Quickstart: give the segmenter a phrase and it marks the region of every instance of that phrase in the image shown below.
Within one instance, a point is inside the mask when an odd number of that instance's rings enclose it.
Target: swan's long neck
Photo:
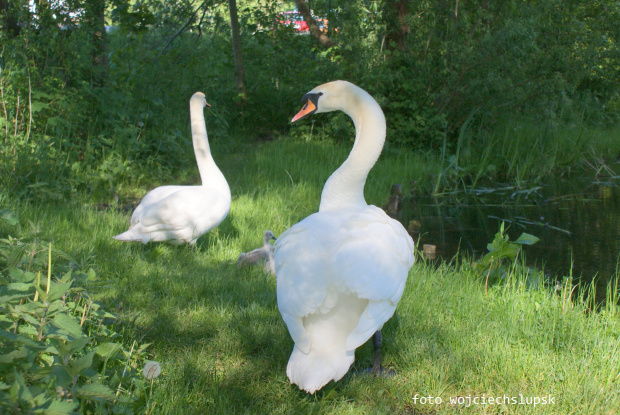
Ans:
[[[228,185],[223,175],[215,163],[210,151],[202,103],[198,101],[190,101],[190,108],[191,128],[194,151],[201,178],[202,184],[221,189],[228,188]]]
[[[362,208],[367,206],[364,196],[364,187],[367,175],[376,162],[383,148],[386,132],[386,124],[384,115],[378,103],[368,94],[360,89],[349,107],[342,110],[353,119],[356,132],[356,138],[351,152],[345,161],[328,179],[323,189],[319,211],[326,211],[353,208]]]

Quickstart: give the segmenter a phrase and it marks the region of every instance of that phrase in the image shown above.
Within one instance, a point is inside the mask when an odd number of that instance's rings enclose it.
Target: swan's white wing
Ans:
[[[200,186],[179,186],[177,190],[157,203],[151,204],[145,208],[140,219],[140,224],[143,228],[142,232],[148,233],[165,232],[183,232],[183,234],[175,237],[189,240],[195,239],[203,233],[216,226],[226,217],[230,206],[230,197],[204,188]],[[167,240],[157,238],[151,240]]]
[[[339,277],[348,288],[359,296],[374,301],[388,300],[396,304],[401,296],[406,280],[407,274],[414,261],[413,252],[413,241],[401,224],[388,216],[380,209],[374,206],[371,206],[342,223],[343,230],[339,232],[337,249],[330,258],[330,268],[338,271]]]
[[[362,344],[391,317],[403,292],[408,272],[413,262],[413,242],[402,226],[376,207],[370,206],[361,211],[321,212],[310,216],[287,231],[278,239],[275,255],[278,296],[278,305],[292,337],[298,347],[307,352],[310,346],[303,325],[302,318],[314,313],[326,313],[334,306],[333,301],[336,297],[336,292],[356,294],[358,298],[368,299],[369,303],[361,316],[358,324],[347,340],[347,347],[353,349]]]
[[[328,248],[322,242],[320,234],[316,232],[316,224],[312,215],[283,233],[277,240],[274,255],[277,283],[277,295],[278,307],[294,341],[301,350],[307,353],[310,347],[309,340],[303,326],[302,318],[316,311],[324,302],[327,293],[327,289],[330,273],[328,266]]]
[[[353,349],[360,346],[392,316],[404,290],[408,272],[414,262],[413,249],[413,241],[401,224],[388,216],[380,209],[370,205],[368,208],[345,222],[344,226],[347,230],[342,236],[337,250],[332,257],[331,269],[336,269],[342,284],[359,297],[370,300],[368,305],[360,317],[359,323],[347,339],[347,348]]]
[[[169,185],[167,186],[161,186],[154,189],[147,193],[136,208],[133,213],[130,222],[132,225],[140,221],[143,214],[145,210],[149,208],[150,206],[158,203],[162,200],[186,186]]]

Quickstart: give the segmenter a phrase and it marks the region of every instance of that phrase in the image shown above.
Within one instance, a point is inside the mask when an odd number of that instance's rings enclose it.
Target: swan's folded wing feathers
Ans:
[[[134,224],[142,220],[142,216],[144,213],[144,211],[148,211],[149,207],[157,203],[174,193],[183,188],[184,186],[167,185],[158,187],[152,190],[146,194],[134,211],[131,218],[130,223]]]
[[[338,270],[339,277],[348,288],[359,296],[374,301],[382,301],[388,299],[394,303],[398,302],[403,291],[408,272],[413,262],[413,244],[409,236],[399,223],[392,223],[388,221],[378,221],[374,218],[377,213],[366,211],[352,219],[356,224],[352,227],[347,224],[349,231],[340,238],[337,251],[330,258],[330,266]]]
[[[174,192],[159,202],[156,209],[146,211],[141,221],[144,226],[156,226],[158,230],[169,230],[182,229],[196,226],[199,222],[213,219],[209,216],[221,210],[213,207],[223,202],[223,198],[219,194],[211,192],[206,192],[201,186],[193,186],[183,188]]]
[[[373,206],[360,212],[324,212],[319,215],[312,215],[288,230],[277,239],[275,254],[278,305],[293,340],[306,354],[311,346],[303,325],[303,318],[312,313],[327,313],[333,307],[337,292],[355,294],[370,301],[353,332],[347,337],[347,347],[352,350],[361,345],[392,316],[404,289],[408,272],[413,262],[413,243],[403,227],[377,208]]]
[[[364,344],[376,331],[381,329],[384,323],[392,317],[396,308],[396,304],[388,300],[376,302],[371,301],[364,311],[356,328],[348,336],[346,345],[348,350],[352,350]]]
[[[324,247],[317,238],[316,233],[305,226],[303,221],[294,226],[281,235],[277,240],[274,255],[276,270],[278,307],[293,339],[305,353],[309,345],[303,326],[302,318],[319,310],[325,302],[329,272],[326,260],[320,260],[327,257]]]
[[[301,317],[291,315],[291,314],[284,311],[280,307],[280,311],[283,319],[295,344],[305,353],[309,353],[310,349],[310,340],[307,334],[303,325],[303,321]]]

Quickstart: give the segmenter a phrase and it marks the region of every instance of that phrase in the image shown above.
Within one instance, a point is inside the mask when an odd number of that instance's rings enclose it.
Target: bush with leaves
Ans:
[[[531,270],[518,261],[519,254],[523,245],[532,245],[538,242],[539,238],[527,233],[522,233],[514,242],[509,240],[504,228],[504,221],[500,226],[499,232],[495,234],[493,241],[487,245],[488,253],[476,263],[475,268],[477,272],[485,278],[485,286],[502,281],[508,281],[511,274],[514,275],[517,269],[519,274],[528,276],[528,283],[542,282],[537,277],[533,277],[534,274],[538,275],[538,272]]]
[[[38,236],[30,243],[8,236],[0,241],[0,413],[43,413],[68,414],[77,411],[84,413],[106,413],[114,406],[114,413],[132,413],[145,405],[147,383],[139,369],[144,363],[147,345],[125,347],[113,324],[118,318],[92,299],[84,287],[97,282],[95,270],[83,270],[68,260],[69,256],[53,249],[51,243],[45,243]],[[0,220],[10,225],[16,225],[18,220],[9,210],[0,211]],[[52,266],[53,256],[58,262]]]

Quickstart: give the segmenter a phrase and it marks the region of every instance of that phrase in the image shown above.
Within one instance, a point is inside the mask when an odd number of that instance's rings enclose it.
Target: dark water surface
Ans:
[[[514,241],[524,231],[540,238],[539,243],[523,248],[528,265],[543,268],[546,274],[560,278],[567,276],[572,272],[573,277],[589,283],[595,277],[597,282],[597,299],[604,299],[604,291],[608,281],[616,272],[620,251],[620,175],[611,178],[558,180],[550,184],[521,190],[509,186],[456,193],[439,198],[417,197],[404,199],[400,218],[405,227],[420,227],[414,238],[419,235],[421,244],[431,244],[437,246],[437,255],[445,260],[450,260],[460,251],[479,257],[487,253],[486,246],[498,231],[501,221],[505,221],[510,240]]]

